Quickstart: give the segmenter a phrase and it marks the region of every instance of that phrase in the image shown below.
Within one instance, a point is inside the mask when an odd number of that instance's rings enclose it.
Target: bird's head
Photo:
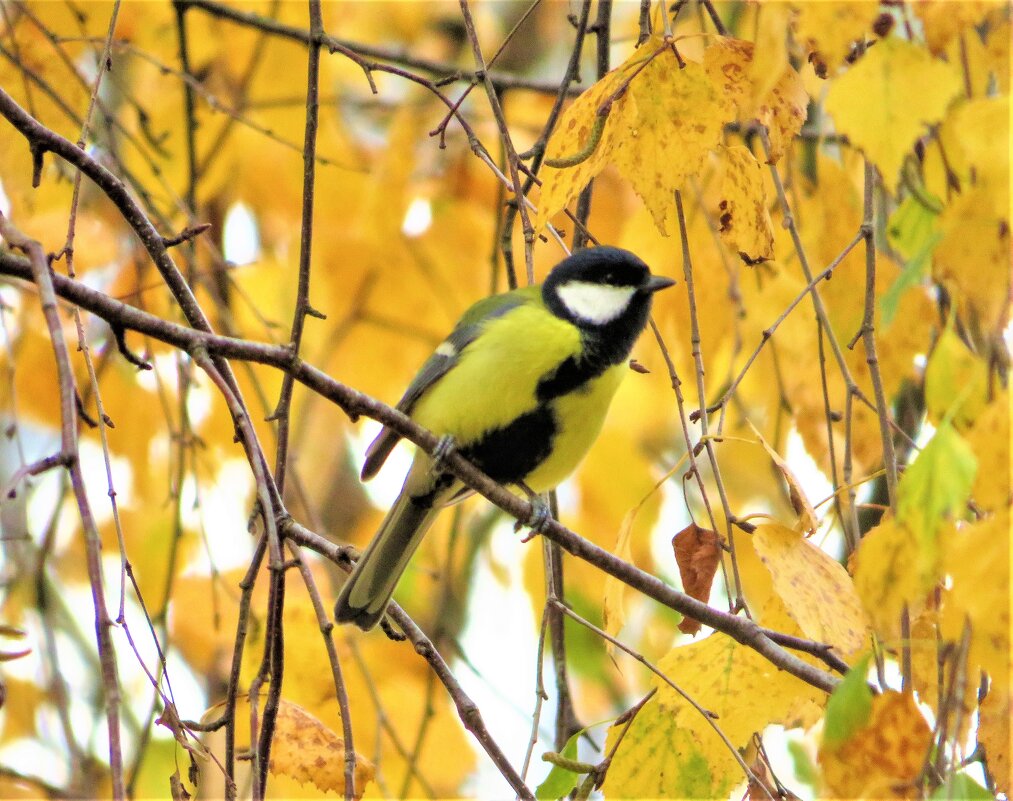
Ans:
[[[561,262],[553,269],[543,284],[543,299],[550,310],[559,317],[569,320],[583,329],[601,329],[617,326],[629,327],[638,334],[646,323],[653,293],[674,284],[674,279],[652,275],[648,266],[637,255],[622,249],[602,246],[578,251]]]

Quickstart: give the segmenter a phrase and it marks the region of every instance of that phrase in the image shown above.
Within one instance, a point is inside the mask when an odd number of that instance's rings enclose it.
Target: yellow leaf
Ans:
[[[764,449],[787,484],[793,509],[799,516],[797,526],[802,531],[812,535],[818,527],[818,522],[815,511],[805,494],[803,489],[796,476],[787,463],[767,441],[750,420],[749,425]]]
[[[734,119],[735,103],[728,93],[728,86],[741,87],[749,48],[740,49],[740,64],[728,58],[722,63],[728,69],[715,71],[691,60],[680,66],[673,49],[662,36],[653,36],[623,63],[578,98],[562,117],[548,144],[540,205],[535,227],[542,228],[550,216],[565,206],[608,163],[615,165],[645,203],[659,231],[670,234],[674,210],[674,191],[680,188],[687,177],[700,172],[708,152],[720,143],[724,124]],[[727,55],[730,51],[723,40],[706,51],[718,48]],[[607,105],[610,109],[606,121],[599,113]]]
[[[1011,772],[1010,747],[1010,726],[1011,714],[1009,690],[1002,691],[992,688],[981,704],[979,712],[978,740],[985,748],[986,764],[999,792],[1008,794],[1013,783]]]
[[[912,694],[887,691],[873,698],[870,720],[842,744],[834,748],[820,747],[819,760],[827,793],[831,797],[884,799],[914,797],[915,791],[914,782],[920,773],[932,738],[932,732],[918,708]]]
[[[871,32],[872,24],[878,14],[877,3],[849,0],[830,0],[821,2],[793,2],[797,15],[794,27],[797,41],[813,54],[810,58],[819,65],[816,71],[824,77],[832,75],[850,53],[853,42],[863,40],[867,32]]]
[[[968,660],[973,676],[978,665],[992,677],[994,686],[1008,690],[1010,660],[1010,562],[1009,517],[1006,509],[1002,513],[950,532],[943,540],[943,560],[952,584],[944,594],[940,626],[944,638],[955,643],[960,641],[966,624],[970,624],[971,640]]]
[[[705,49],[702,63],[708,76],[729,104],[740,109],[744,113],[749,110],[753,104],[753,88],[752,81],[755,47],[752,42],[727,37],[717,37],[712,45]]]
[[[997,396],[979,415],[965,437],[979,463],[972,491],[972,497],[979,508],[988,511],[995,511],[1009,507],[1011,500],[1010,467],[1010,431],[1009,394],[1004,391]]]
[[[46,693],[35,683],[17,678],[5,677],[3,681],[5,694],[2,705],[3,714],[2,721],[3,742],[10,742],[22,738],[33,738],[37,736],[36,720],[38,712],[46,699]]]
[[[623,598],[625,591],[625,584],[609,574],[605,579],[603,610],[603,629],[612,636],[618,635],[626,621],[626,616]],[[628,562],[632,561],[632,551],[630,545],[630,539],[638,506],[627,513],[620,526],[616,544],[613,550],[614,555],[623,560]],[[612,642],[606,640],[606,649],[610,655],[614,654],[615,647]]]
[[[912,618],[910,629],[910,646],[912,673],[912,688],[916,693],[920,703],[925,704],[938,714],[941,689],[939,667],[941,655],[955,645],[944,640],[939,629],[940,611],[930,598],[925,608]],[[958,720],[961,730],[951,733],[957,742],[964,741],[970,732],[974,721],[973,714],[978,705],[979,681],[962,682],[963,698],[956,697],[956,692],[947,697],[955,724]],[[896,655],[900,649],[891,647],[891,651]]]
[[[826,695],[776,667],[753,650],[721,634],[713,634],[705,639],[671,649],[658,663],[658,667],[701,706],[717,715],[720,729],[736,748],[744,747],[754,732],[761,731],[769,724],[793,725],[805,701],[824,703]],[[702,752],[715,771],[713,779],[739,778],[735,762],[729,760],[728,747],[696,710],[665,682],[656,679],[657,699],[661,707],[672,712],[679,727],[692,730]]]
[[[770,142],[769,163],[775,163],[780,160],[790,143],[799,132],[806,121],[809,96],[799,72],[789,65],[784,70],[781,77],[761,100],[756,111],[756,119],[768,128],[768,137]]]
[[[174,584],[169,622],[172,640],[192,669],[203,675],[226,675],[233,648],[238,618],[239,584],[245,571],[235,570],[218,576],[185,576],[177,578]],[[202,610],[196,615],[193,610]]]
[[[860,61],[830,87],[826,101],[826,110],[833,118],[838,131],[848,136],[878,168],[888,189],[894,192],[903,160],[927,126],[941,119],[950,101],[961,90],[961,82],[955,66],[933,59],[922,47],[890,37],[870,48]],[[821,7],[822,3],[810,3],[807,7]]]
[[[754,545],[759,556],[771,574],[774,589],[805,635],[817,641],[830,643],[846,659],[865,648],[868,640],[868,623],[851,578],[840,564],[797,532],[778,524],[760,525],[753,534]]]
[[[916,537],[908,527],[892,518],[888,518],[865,534],[853,558],[854,586],[877,633],[887,640],[896,640],[900,633],[900,614],[906,603],[912,615],[917,614],[925,594],[932,585],[934,576],[921,577],[919,568],[920,560]]]
[[[724,161],[724,177],[722,183],[718,214],[722,239],[746,264],[754,265],[774,258],[774,238],[763,179],[763,170],[751,152],[743,146],[726,147],[720,151]]]
[[[952,38],[961,36],[976,36],[973,26],[982,21],[988,12],[996,7],[996,3],[985,0],[963,0],[957,3],[941,0],[918,0],[913,6],[915,12],[922,22],[925,40],[927,45],[933,54],[942,55]]]
[[[724,124],[735,118],[734,106],[704,66],[690,61],[681,69],[671,49],[664,49],[631,83],[628,92],[632,99],[619,110],[628,136],[614,152],[614,163],[644,202],[660,232],[672,234],[674,217],[674,191],[680,189],[688,176],[700,173],[708,153],[720,143]],[[653,38],[640,49],[658,47],[657,38]]]
[[[343,740],[314,716],[294,703],[281,698],[271,748],[269,772],[272,777],[286,777],[302,785],[311,784],[318,790],[328,793],[345,793],[345,750]],[[244,693],[237,698],[235,713],[236,726],[235,747],[240,752],[250,749],[251,709],[249,695]],[[374,773],[373,765],[357,752],[354,779],[355,799],[361,798],[367,783],[372,780]],[[220,715],[225,705],[221,701],[205,712],[204,719],[212,719]],[[266,693],[259,698],[257,714],[258,726],[262,723]]]
[[[646,53],[642,48],[620,66],[614,69],[584,92],[567,108],[560,118],[546,148],[546,163],[541,174],[542,186],[535,226],[540,231],[551,216],[566,206],[609,162],[619,139],[627,134],[620,113],[631,100],[628,91],[613,100],[603,128],[599,111],[617,91],[639,62],[646,58]],[[592,152],[577,163],[566,167],[551,167],[552,160],[568,160],[587,152],[590,147]],[[595,147],[595,136],[601,137]]]
[[[704,750],[695,732],[655,697],[646,703],[635,717],[614,756],[602,787],[605,798],[724,798],[737,780],[738,765],[727,749],[721,754],[713,755]],[[606,742],[606,750],[612,748],[625,724],[610,726]]]
[[[1010,49],[1011,25],[1008,19],[1004,20],[1000,19],[993,22],[987,35],[985,59],[988,63],[991,76],[995,79],[998,89],[1004,96],[1008,96],[1010,89]],[[996,8],[1002,8],[998,4]]]
[[[934,253],[933,276],[953,294],[959,313],[971,324],[972,333],[980,332],[985,338],[999,334],[1009,319],[1009,212],[997,209],[994,194],[987,185],[978,184],[958,196],[942,213],[940,220],[943,236]]]
[[[910,647],[912,670],[912,687],[917,692],[919,700],[930,705],[935,709],[939,699],[939,661],[941,644],[938,630],[939,614],[938,607],[928,604],[918,614],[912,617],[910,629]]]
[[[988,369],[982,360],[971,353],[953,330],[952,324],[948,324],[941,334],[929,359],[925,377],[925,393],[926,409],[930,420],[937,425],[944,417],[951,416],[954,424],[961,430],[974,421],[986,403]]]
[[[792,9],[785,3],[748,3],[743,10],[743,20],[739,30],[745,32],[743,35],[752,40],[754,45],[752,59],[749,68],[749,76],[754,88],[754,99],[766,97],[789,65],[787,39]]]
[[[343,793],[345,789],[345,750],[343,740],[313,716],[295,704],[282,700],[278,715],[271,756],[270,772],[288,776],[303,784],[310,783],[321,790]],[[360,798],[367,782],[373,778],[373,766],[357,753],[354,781],[356,798]]]
[[[422,785],[414,770],[421,772],[421,779],[439,796],[453,796],[474,763],[474,753],[468,746],[461,723],[448,697],[437,688],[429,698],[429,672],[427,664],[405,643],[390,642],[386,637],[369,637],[362,638],[356,646],[361,660],[353,658],[347,641],[337,637],[338,656],[344,669],[343,674],[351,706],[354,737],[358,749],[377,748],[378,753],[368,752],[375,762],[383,764],[386,781],[400,788],[407,774],[410,778],[408,796],[422,795]],[[290,584],[285,606],[284,621],[285,698],[309,711],[331,730],[342,730],[330,666],[316,616],[298,575],[294,570],[287,580]],[[428,719],[425,738],[412,768],[408,766],[405,754],[395,746],[377,719],[373,697],[377,699],[399,741],[413,743],[423,719]],[[244,654],[240,686],[248,687],[260,664],[264,642],[264,626],[251,627]],[[449,747],[456,756],[453,760],[440,760],[437,755],[446,753]],[[259,577],[257,587],[266,587],[266,576]]]
[[[1003,96],[975,99],[956,104],[947,115],[940,129],[940,136],[946,143],[949,165],[961,183],[987,182],[1008,190],[1009,166],[1008,138],[1010,105],[1008,94]],[[999,203],[996,210],[1000,211],[1006,210]]]

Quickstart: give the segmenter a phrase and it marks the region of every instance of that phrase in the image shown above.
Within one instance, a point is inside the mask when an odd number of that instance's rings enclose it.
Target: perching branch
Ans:
[[[220,336],[187,328],[146,313],[68,279],[54,275],[56,288],[60,296],[98,315],[187,351],[201,347],[222,359],[247,360],[275,367],[288,373],[307,387],[338,406],[353,420],[363,416],[376,420],[431,454],[440,440],[399,411],[333,379],[295,356],[285,347]],[[829,693],[838,682],[835,677],[800,660],[769,639],[753,621],[715,609],[674,589],[657,578],[614,556],[555,521],[550,521],[543,534],[561,545],[564,549],[664,605],[728,635],[755,650],[780,668]],[[529,521],[533,513],[531,504],[494,482],[458,454],[452,454],[445,460],[446,468],[470,487],[518,520]],[[27,265],[13,255],[0,252],[0,273],[31,280]]]

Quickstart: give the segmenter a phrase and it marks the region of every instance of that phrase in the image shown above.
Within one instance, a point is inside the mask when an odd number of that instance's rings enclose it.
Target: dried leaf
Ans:
[[[672,543],[684,590],[690,596],[704,603],[708,603],[714,577],[720,564],[722,552],[720,537],[712,530],[702,528],[693,522],[673,537]],[[679,624],[680,631],[687,634],[696,634],[701,629],[701,623],[687,616]]]
[[[177,769],[170,777],[170,790],[173,801],[190,801],[191,795],[184,785]]]

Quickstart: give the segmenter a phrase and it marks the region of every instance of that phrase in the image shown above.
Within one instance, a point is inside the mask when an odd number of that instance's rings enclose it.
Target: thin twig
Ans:
[[[707,412],[707,401],[704,378],[705,372],[702,355],[699,319],[695,295],[692,262],[689,246],[689,239],[682,200],[681,192],[676,189],[675,196],[682,248],[683,272],[686,283],[691,325],[691,345],[695,366],[700,428],[700,439],[704,444],[724,513],[727,540],[732,568],[732,583],[735,596],[733,609],[746,609],[736,553],[735,543],[731,528],[734,517],[725,490],[712,439],[709,435],[709,422]]]
[[[520,214],[525,247],[525,263],[528,284],[534,284],[533,254],[534,230],[526,205],[523,201],[524,191],[518,168],[519,160],[499,98],[497,88],[490,77],[469,6],[468,0],[459,0],[466,32],[471,43],[477,70],[482,76],[490,107],[497,125],[511,179],[511,189]]]
[[[314,610],[321,633],[331,670],[342,726],[345,762],[345,801],[351,801],[356,796],[355,779],[356,756],[351,725],[351,716],[348,695],[341,668],[333,635],[334,624],[329,619],[311,570],[302,558],[297,545],[288,540],[287,545],[295,560]],[[281,523],[281,530],[285,534],[285,522]]]
[[[877,355],[875,335],[876,279],[876,253],[874,219],[874,192],[876,184],[876,167],[865,158],[863,216],[861,233],[865,241],[866,265],[866,283],[863,322],[861,332],[874,393],[881,437],[888,495],[891,509],[896,511],[898,478],[896,457],[890,423],[890,416]]]
[[[79,459],[75,382],[68,349],[59,319],[57,297],[50,268],[41,244],[27,237],[0,212],[0,236],[12,246],[22,250],[28,257],[32,278],[38,289],[40,302],[56,363],[59,388],[61,416],[61,453],[66,462],[85,537],[86,561],[93,604],[95,628],[105,702],[112,794],[115,801],[123,801],[125,794],[120,719],[121,696],[114,645],[111,635],[112,622],[107,611],[101,561],[101,542],[88,497]]]
[[[707,409],[708,413],[713,413],[725,406],[766,344],[772,337],[775,332],[797,306],[812,290],[819,283],[830,278],[833,272],[840,263],[863,238],[863,234],[859,233],[845,247],[824,270],[815,276],[806,286],[785,308],[772,324],[761,332],[761,340],[739,372],[718,401]],[[696,416],[691,414],[691,419],[695,420]]]
[[[470,82],[482,78],[478,71],[461,70],[455,64],[418,57],[406,51],[381,47],[348,40],[321,33],[315,40],[332,52],[341,52],[354,60],[361,66],[371,59],[398,64],[411,69],[417,69],[440,78],[442,83],[447,80],[458,82]],[[255,13],[245,12],[212,0],[179,0],[187,7],[198,8],[211,15],[286,38],[307,44],[314,39],[310,31],[275,21]],[[558,90],[555,83],[524,79],[508,73],[490,71],[488,76],[497,90],[516,89],[527,89],[552,95]]]
[[[310,29],[313,38],[308,47],[307,83],[303,156],[303,178],[298,285],[289,341],[289,346],[294,356],[299,354],[306,316],[324,319],[323,315],[312,307],[309,299],[315,187],[315,159],[319,110],[319,68],[320,58],[318,38],[324,31],[319,0],[309,0]],[[294,382],[289,374],[283,377],[278,404],[270,418],[278,421],[275,466],[275,480],[280,493],[284,491],[289,449],[290,416]]]

